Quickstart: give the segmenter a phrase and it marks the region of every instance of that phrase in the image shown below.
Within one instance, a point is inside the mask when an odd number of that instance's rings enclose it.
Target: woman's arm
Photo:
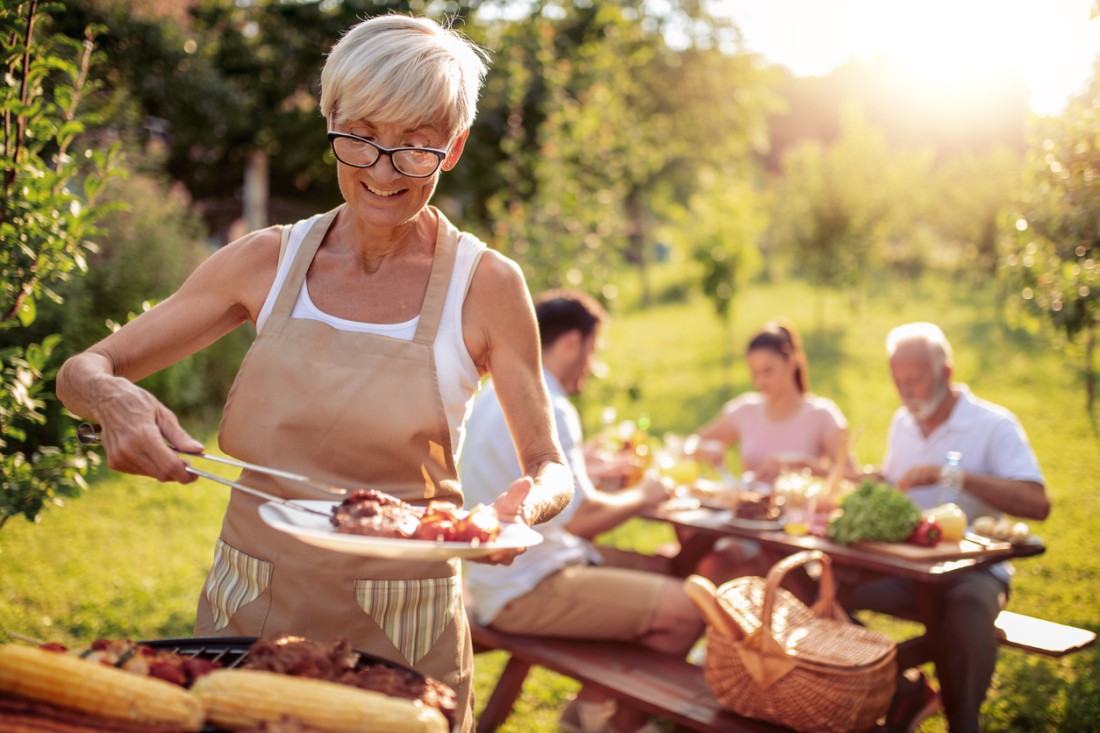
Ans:
[[[725,463],[726,449],[730,446],[740,442],[740,432],[732,412],[730,403],[726,403],[718,415],[692,434],[697,438],[696,455],[698,459],[706,462],[716,467],[723,467]]]
[[[96,421],[102,426],[104,446],[111,469],[185,483],[195,479],[185,471],[185,464],[164,442],[186,451],[200,451],[203,446],[184,431],[173,413],[150,393],[134,383],[202,349],[247,320],[256,318],[274,278],[280,239],[279,228],[271,228],[248,235],[216,252],[197,268],[176,293],[87,350],[68,359],[57,374],[57,396],[76,415]]]
[[[481,259],[463,307],[463,329],[467,347],[480,372],[491,374],[525,476],[534,479],[526,495],[513,488],[496,503],[502,515],[514,514],[529,524],[546,521],[561,511],[572,499],[573,479],[555,437],[549,398],[542,376],[538,331],[533,306],[520,270],[513,262],[493,251],[487,251]]]

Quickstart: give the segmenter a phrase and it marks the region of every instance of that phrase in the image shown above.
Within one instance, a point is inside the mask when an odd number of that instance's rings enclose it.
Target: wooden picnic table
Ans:
[[[854,588],[859,584],[884,577],[900,577],[914,581],[916,601],[912,614],[902,617],[925,625],[923,635],[898,643],[898,665],[902,670],[930,661],[927,640],[936,634],[938,586],[958,573],[989,567],[1000,562],[1036,556],[1045,552],[1045,546],[1035,540],[1023,544],[998,543],[997,550],[981,551],[961,557],[927,557],[916,551],[904,554],[876,551],[875,545],[854,544],[846,546],[812,534],[799,536],[786,533],[781,529],[760,529],[758,523],[736,521],[729,510],[658,508],[645,513],[644,518],[666,522],[681,530],[688,530],[704,537],[732,537],[758,542],[771,563],[801,550],[821,550],[832,559],[838,599],[845,606]]]

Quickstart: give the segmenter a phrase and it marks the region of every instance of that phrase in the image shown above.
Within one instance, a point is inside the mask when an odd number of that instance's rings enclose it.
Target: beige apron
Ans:
[[[462,503],[435,366],[433,346],[455,260],[459,232],[441,215],[431,274],[415,335],[411,342],[380,335],[341,331],[317,321],[289,317],[312,260],[339,208],[316,220],[306,236],[260,334],[247,353],[227,399],[219,434],[220,448],[236,458],[300,473],[336,485],[379,489],[419,505],[434,497]],[[291,633],[323,641],[345,638],[356,648],[413,667],[452,686],[458,695],[458,730],[472,730],[471,692],[472,654],[457,561],[412,562],[374,559],[317,549],[266,525],[256,513],[261,500],[239,491],[232,491],[212,567],[199,601],[196,636],[272,636]],[[330,499],[293,482],[245,471],[240,481],[286,498]]]

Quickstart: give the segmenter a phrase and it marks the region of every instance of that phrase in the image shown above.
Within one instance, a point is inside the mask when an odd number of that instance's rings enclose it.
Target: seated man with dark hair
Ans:
[[[568,638],[631,641],[662,652],[685,656],[705,627],[677,578],[624,566],[628,554],[595,547],[589,540],[668,498],[669,490],[659,481],[643,480],[639,485],[610,494],[595,489],[585,467],[583,438],[579,414],[568,397],[580,393],[593,364],[600,328],[607,316],[600,304],[585,294],[555,291],[536,298],[545,379],[549,389],[558,438],[575,478],[574,501],[553,520],[535,526],[545,540],[517,558],[511,566],[466,564],[466,582],[478,621],[506,633]],[[499,401],[491,384],[479,397],[469,420],[459,467],[464,492],[470,504],[489,500],[522,474]],[[586,686],[562,713],[562,729],[581,733],[651,731],[660,730],[638,710],[617,707],[601,693]]]

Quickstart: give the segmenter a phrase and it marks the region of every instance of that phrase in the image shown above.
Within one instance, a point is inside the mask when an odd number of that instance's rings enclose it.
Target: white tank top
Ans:
[[[463,232],[459,237],[455,262],[436,337],[433,345],[438,381],[456,462],[464,435],[464,425],[478,388],[479,378],[476,366],[464,342],[462,330],[462,308],[469,283],[480,259],[487,246],[471,234]],[[403,340],[412,340],[419,321],[419,315],[408,321],[396,324],[378,324],[342,319],[319,310],[310,297],[304,280],[291,313],[291,317],[320,321],[338,330],[375,334]],[[293,224],[285,251],[281,255],[276,277],[257,318],[257,331],[262,330],[297,252],[319,214]]]

